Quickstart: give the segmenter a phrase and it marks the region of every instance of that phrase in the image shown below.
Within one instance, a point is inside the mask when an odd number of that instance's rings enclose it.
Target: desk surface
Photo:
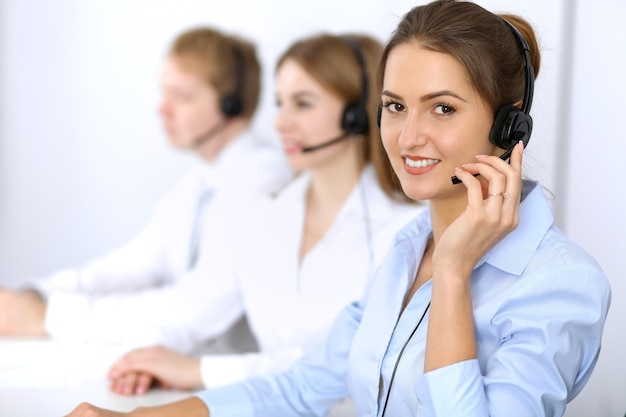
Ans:
[[[99,345],[35,339],[26,340],[20,339],[0,338],[0,416],[16,416],[60,417],[67,414],[80,403],[86,401],[98,406],[121,411],[128,411],[139,406],[156,405],[181,399],[190,396],[191,392],[168,390],[153,390],[142,396],[122,396],[111,392],[108,388],[108,381],[105,375],[110,366],[122,353],[121,348],[114,345]]]
[[[137,407],[163,404],[192,396],[192,391],[160,390],[151,390],[143,396],[122,396],[109,391],[106,374],[111,364],[124,353],[121,347],[114,345],[103,345],[55,341],[46,339],[14,339],[0,337],[0,416],[20,417],[24,416],[49,417],[61,417],[66,415],[82,402],[88,402],[100,407],[121,411],[129,411]],[[350,401],[346,399],[335,406],[327,417],[352,417],[356,414]]]

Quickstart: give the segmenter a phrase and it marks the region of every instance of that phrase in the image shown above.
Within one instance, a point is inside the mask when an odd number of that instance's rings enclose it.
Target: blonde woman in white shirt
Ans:
[[[195,28],[178,35],[166,56],[161,78],[162,98],[159,110],[168,139],[173,147],[198,155],[202,162],[183,176],[169,193],[162,198],[145,228],[129,243],[107,255],[75,268],[69,268],[43,278],[29,280],[21,286],[22,291],[0,290],[0,333],[16,336],[49,335],[58,339],[75,339],[93,342],[120,342],[134,347],[159,343],[187,352],[207,339],[203,329],[203,318],[219,309],[219,305],[206,306],[199,295],[207,291],[227,293],[231,290],[219,281],[208,278],[206,257],[231,233],[229,217],[234,215],[233,208],[247,205],[258,196],[282,188],[292,175],[280,150],[266,145],[248,129],[257,106],[260,87],[260,67],[253,43],[208,28]]]
[[[361,296],[370,275],[385,254],[396,231],[416,215],[423,207],[405,200],[383,149],[376,126],[368,122],[374,120],[378,101],[368,92],[375,91],[374,73],[382,48],[379,42],[367,36],[335,36],[323,34],[295,42],[279,59],[276,74],[276,94],[278,109],[275,124],[290,166],[300,174],[278,196],[257,202],[250,217],[242,219],[232,241],[234,249],[220,258],[233,269],[219,269],[223,280],[231,280],[237,288],[237,300],[204,324],[216,332],[232,323],[234,317],[245,314],[259,346],[259,352],[246,354],[206,355],[199,359],[186,356],[162,347],[143,348],[129,352],[114,365],[109,373],[112,390],[122,394],[142,394],[153,384],[186,389],[201,387],[211,388],[269,372],[284,370],[309,349],[321,341],[338,313],[345,305]],[[210,294],[205,294],[208,304],[215,298]]]

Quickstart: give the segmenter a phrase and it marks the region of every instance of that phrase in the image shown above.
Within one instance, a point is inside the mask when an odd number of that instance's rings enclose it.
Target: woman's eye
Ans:
[[[456,109],[452,106],[448,104],[442,103],[435,106],[435,110],[434,110],[436,114],[446,115],[454,113]]]
[[[296,104],[298,108],[305,109],[311,107],[311,103],[307,101],[298,101]]]
[[[398,113],[403,111],[405,107],[401,104],[396,102],[385,102],[383,105],[384,108],[391,113]]]

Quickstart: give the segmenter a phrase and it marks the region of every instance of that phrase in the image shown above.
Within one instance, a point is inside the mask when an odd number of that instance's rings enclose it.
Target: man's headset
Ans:
[[[228,124],[229,119],[231,119],[242,114],[243,110],[243,93],[245,77],[245,63],[243,53],[239,45],[232,41],[232,49],[235,62],[236,79],[235,80],[235,87],[233,91],[224,95],[220,101],[220,111],[224,117],[224,120],[218,123],[207,131],[196,137],[193,141],[195,148],[203,145],[224,129]]]
[[[341,38],[350,46],[356,57],[360,67],[361,89],[361,93],[360,98],[357,102],[349,103],[344,107],[341,120],[342,135],[338,137],[317,145],[302,148],[301,152],[306,153],[327,147],[347,138],[353,135],[363,135],[369,132],[369,119],[367,110],[368,92],[368,78],[364,56],[360,45],[351,37],[345,36]]]
[[[227,118],[231,118],[240,115],[243,110],[242,98],[244,85],[245,65],[243,54],[239,46],[233,42],[232,46],[236,69],[236,79],[235,88],[232,92],[227,94],[222,98],[220,106],[222,114]]]

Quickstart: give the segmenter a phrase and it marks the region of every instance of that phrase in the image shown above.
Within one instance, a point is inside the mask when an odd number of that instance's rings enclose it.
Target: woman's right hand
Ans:
[[[474,267],[479,260],[500,241],[517,227],[519,220],[519,210],[522,185],[522,167],[523,143],[517,143],[508,164],[497,156],[478,155],[476,162],[466,164],[455,172],[467,189],[468,200],[466,210],[447,227],[440,238],[433,255],[433,277],[447,273],[437,273],[443,270],[457,276],[469,278]],[[481,174],[477,179],[476,174]]]
[[[155,383],[164,388],[191,389],[202,387],[200,360],[186,356],[167,348],[159,346],[132,350],[123,356],[112,366],[107,375],[111,382],[110,387],[111,391],[124,395],[143,394]]]

